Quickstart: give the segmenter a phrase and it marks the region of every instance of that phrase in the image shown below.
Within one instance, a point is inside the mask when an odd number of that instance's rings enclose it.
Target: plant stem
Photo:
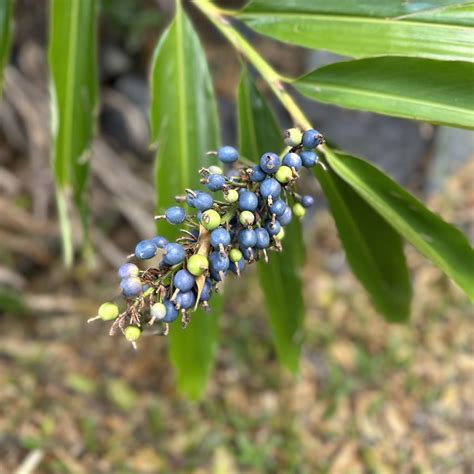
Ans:
[[[305,130],[311,128],[310,122],[294,100],[288,93],[282,83],[289,81],[276,72],[268,63],[250,44],[240,33],[236,31],[226,18],[222,15],[225,13],[208,0],[195,0],[194,3],[216,27],[255,68],[269,85],[276,96],[291,116],[295,125],[300,127]]]

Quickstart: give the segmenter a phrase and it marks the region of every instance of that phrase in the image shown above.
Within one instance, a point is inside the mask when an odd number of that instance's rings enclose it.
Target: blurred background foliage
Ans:
[[[474,421],[472,417],[474,358],[473,354],[472,305],[450,281],[411,249],[407,253],[415,295],[410,326],[392,326],[377,317],[361,287],[348,270],[338,238],[318,185],[307,176],[303,188],[319,198],[317,210],[304,221],[303,231],[308,250],[302,277],[305,304],[304,343],[299,376],[292,378],[277,365],[255,271],[227,282],[224,309],[219,322],[222,334],[215,371],[202,402],[189,403],[178,396],[163,338],[145,338],[138,353],[108,337],[105,326],[88,326],[83,323],[110,294],[116,267],[138,239],[154,233],[153,156],[149,149],[147,114],[149,95],[147,78],[155,43],[172,16],[172,1],[103,0],[99,34],[100,100],[98,132],[93,144],[94,159],[91,164],[91,239],[96,251],[93,272],[80,265],[66,272],[61,263],[52,174],[49,165],[50,144],[46,41],[48,10],[46,1],[17,0],[11,58],[4,75],[4,96],[0,108],[0,434],[0,472],[64,472],[216,472],[344,472],[469,472],[473,465]],[[461,227],[472,239],[474,216],[473,133],[301,101],[311,120],[342,147],[375,162],[445,218]],[[237,143],[235,92],[240,78],[240,60],[194,9],[189,11],[206,50],[217,95],[223,143]],[[246,33],[277,69],[293,77],[336,59],[328,53],[314,53]],[[284,110],[273,104],[282,127],[292,125]],[[266,84],[257,79],[259,90],[270,98]],[[244,3],[229,1],[221,4],[234,8]]]

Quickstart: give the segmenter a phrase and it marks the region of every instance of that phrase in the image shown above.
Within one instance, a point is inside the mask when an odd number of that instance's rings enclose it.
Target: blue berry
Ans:
[[[178,316],[179,312],[178,311],[174,305],[169,299],[165,299],[163,302],[166,308],[166,314],[164,318],[163,317],[163,322],[170,323],[176,320]]]
[[[271,213],[272,214],[276,214],[274,215],[278,216],[282,215],[285,210],[287,206],[285,202],[281,199],[277,199],[277,200],[273,202],[269,209]]]
[[[121,280],[120,285],[123,295],[128,298],[134,297],[139,295],[142,291],[142,287],[141,280],[137,277],[129,277]]]
[[[305,148],[314,148],[323,143],[324,139],[321,133],[316,130],[312,129],[309,129],[303,133],[302,143]]]
[[[245,248],[241,246],[241,251],[243,255],[243,258],[248,261],[253,260],[255,256],[253,249],[249,247],[250,248]]]
[[[276,235],[280,232],[281,228],[281,223],[277,220],[273,223],[270,221],[265,224],[265,228],[270,236],[272,236]]]
[[[181,292],[185,292],[189,291],[194,287],[195,283],[195,279],[193,275],[185,269],[180,269],[175,275],[173,280],[174,286],[180,290]]]
[[[218,150],[217,155],[218,158],[221,162],[226,163],[230,163],[234,162],[238,159],[239,155],[237,150],[233,147],[229,146],[223,146]]]
[[[255,231],[252,229],[244,229],[239,232],[238,236],[238,240],[240,245],[245,248],[254,247],[257,241],[257,237]]]
[[[278,216],[277,219],[280,223],[281,225],[285,226],[289,224],[291,222],[292,218],[292,213],[291,208],[287,206],[287,207],[281,216]]]
[[[237,262],[230,262],[229,266],[229,270],[233,272],[233,273],[237,273],[237,267],[239,270],[239,272],[243,271],[245,266],[245,261],[243,258]],[[245,249],[246,251],[248,250],[246,249]]]
[[[255,248],[260,249],[264,249],[269,247],[270,243],[270,238],[269,234],[267,230],[263,228],[257,228],[255,231],[257,237],[257,241],[255,245]]]
[[[209,256],[209,266],[212,271],[216,272],[225,271],[228,269],[229,265],[229,259],[227,255],[221,255],[220,252],[214,251]]]
[[[168,244],[168,240],[165,237],[161,236],[155,236],[155,237],[151,239],[158,249],[159,248],[163,248]]]
[[[155,244],[152,240],[143,240],[136,245],[135,250],[135,255],[137,258],[142,260],[149,259],[155,256],[157,250],[157,246]]]
[[[120,279],[122,279],[130,277],[137,277],[139,273],[139,269],[135,264],[131,263],[124,263],[119,267],[118,271],[118,275]]]
[[[253,182],[260,182],[264,180],[266,176],[266,173],[262,171],[262,170],[259,165],[257,165],[252,168],[250,175],[250,181]]]
[[[179,306],[181,310],[182,309],[189,309],[193,307],[195,305],[196,301],[196,297],[193,291],[189,291],[185,292],[180,292],[176,297],[176,301],[175,299],[176,306]]]
[[[212,245],[214,249],[219,249],[219,246],[222,245],[226,247],[230,244],[231,238],[230,233],[225,229],[221,227],[216,229],[211,232],[210,239],[211,245]]]
[[[302,197],[301,203],[303,207],[308,208],[314,205],[314,199],[313,197],[309,195],[306,195]]]
[[[180,244],[174,243],[170,243],[165,246],[164,251],[163,262],[170,266],[175,265],[183,261],[185,257],[185,253],[184,249]]]
[[[261,158],[260,159],[260,167],[265,173],[269,174],[273,174],[276,172],[280,165],[280,161],[278,156],[277,154],[268,152],[268,153],[263,154]]]
[[[278,197],[281,191],[281,187],[280,183],[276,180],[272,178],[268,178],[262,182],[260,186],[260,193],[263,198],[266,199],[271,195],[274,200],[279,198]]]
[[[299,155],[295,153],[289,153],[285,155],[283,159],[282,164],[291,168],[294,168],[297,172],[302,166],[302,161]]]
[[[207,301],[211,298],[212,294],[212,283],[210,279],[206,278],[204,285],[202,289],[200,297],[200,301]]]
[[[208,181],[207,186],[210,190],[214,192],[222,189],[225,183],[225,178],[223,175],[219,174],[210,174],[208,178]]]
[[[203,192],[197,192],[196,196],[193,201],[194,207],[201,211],[205,211],[211,208],[213,204],[213,198],[210,194]]]
[[[238,203],[239,209],[243,211],[253,211],[257,209],[258,205],[258,198],[256,194],[250,191],[245,190],[240,193]]]
[[[166,220],[171,224],[180,224],[184,222],[186,215],[184,209],[178,206],[174,206],[167,209],[166,208],[165,214]]]
[[[210,273],[212,280],[218,282],[222,281],[221,274],[221,273],[216,271],[212,269],[210,269]],[[223,271],[222,270],[223,276],[223,277],[227,276],[227,270]]]
[[[301,152],[300,156],[302,160],[303,166],[307,167],[311,167],[315,166],[319,158],[314,152],[310,151],[304,151],[302,152]]]
[[[187,193],[186,196],[186,204],[190,207],[194,208],[195,206],[194,201],[195,197],[191,194]],[[199,191],[194,191],[195,194],[199,193],[197,192]]]

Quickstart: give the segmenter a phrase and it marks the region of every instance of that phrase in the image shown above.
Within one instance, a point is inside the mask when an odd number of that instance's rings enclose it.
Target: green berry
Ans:
[[[306,211],[306,210],[300,203],[296,203],[293,207],[293,212],[296,217],[302,217],[305,215]]]
[[[138,340],[139,339],[141,334],[141,330],[139,327],[135,326],[127,326],[124,330],[124,335],[126,339],[130,342],[134,342]]]
[[[285,236],[285,231],[283,227],[283,225],[277,235],[274,236],[275,239],[281,241]]]
[[[238,249],[236,248],[234,248],[230,250],[229,255],[230,260],[235,263],[235,262],[239,262],[243,257],[243,256],[242,252]]]
[[[223,173],[223,172],[222,168],[212,165],[214,166],[210,166],[208,169],[210,173],[211,174],[215,174],[222,175]]]
[[[99,307],[98,314],[102,320],[106,321],[115,319],[119,314],[119,311],[118,306],[112,303],[107,302],[105,303],[104,303]]]
[[[275,177],[280,183],[285,184],[289,182],[292,178],[293,177],[293,173],[291,169],[287,166],[280,166],[275,175]]]
[[[221,220],[220,216],[218,212],[212,209],[210,209],[203,212],[203,213],[200,221],[204,228],[210,231],[216,229],[221,224]]]
[[[187,263],[187,269],[192,275],[197,276],[201,275],[208,269],[209,265],[208,259],[204,255],[196,254],[190,257]]]
[[[253,213],[249,211],[242,211],[239,216],[240,223],[245,226],[250,226],[254,223],[255,219],[255,217]]]
[[[300,130],[296,128],[292,128],[287,130],[284,132],[284,141],[287,146],[291,146],[291,147],[300,145],[301,143],[303,134],[302,134],[301,130]]]
[[[233,203],[237,202],[239,198],[239,195],[237,191],[233,189],[231,189],[224,192],[224,198],[226,202]]]

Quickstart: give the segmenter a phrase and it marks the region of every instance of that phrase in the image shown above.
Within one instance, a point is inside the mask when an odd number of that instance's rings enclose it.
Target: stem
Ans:
[[[208,0],[194,0],[194,4],[199,8],[214,25],[255,68],[269,85],[276,96],[291,116],[295,124],[303,129],[307,129],[311,128],[310,122],[294,100],[288,93],[283,84],[287,79],[278,74],[266,61],[248,42],[240,33],[236,31],[226,18],[223,15],[223,11],[221,10]]]

